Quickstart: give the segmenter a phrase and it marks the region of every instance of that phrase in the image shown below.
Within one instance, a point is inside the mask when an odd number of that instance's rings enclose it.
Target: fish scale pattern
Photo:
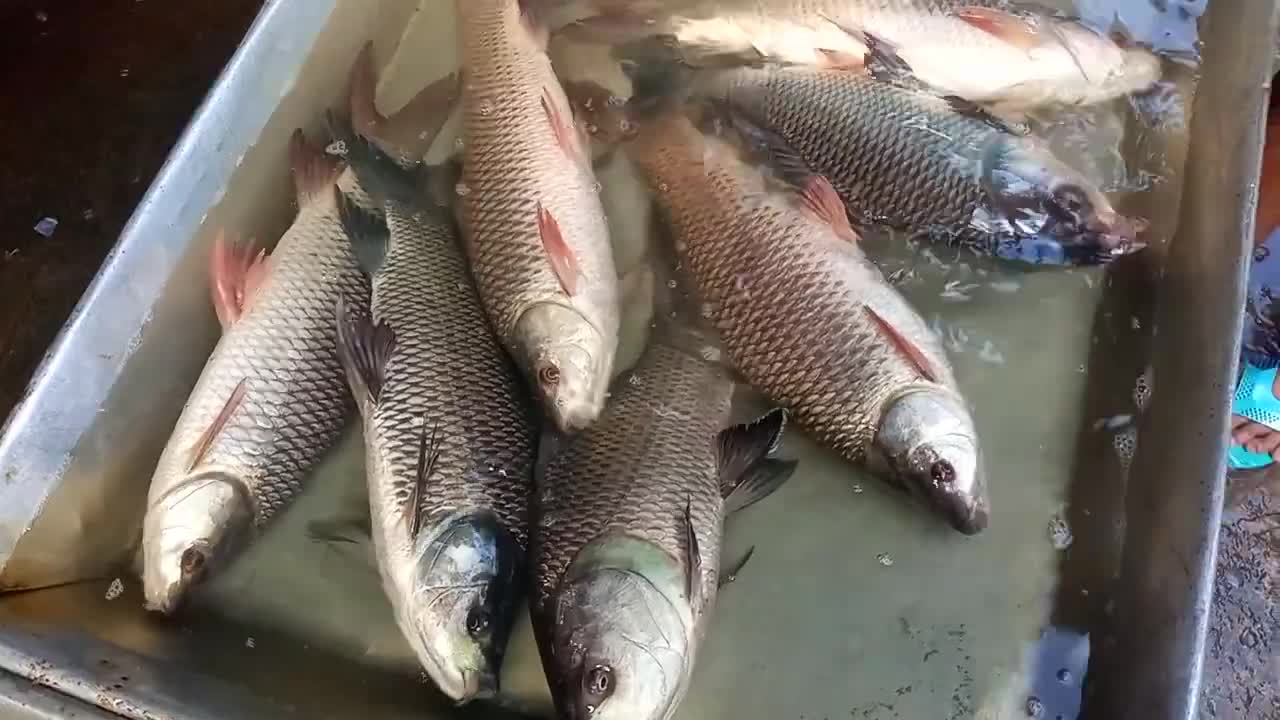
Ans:
[[[946,356],[931,330],[850,241],[840,237],[805,207],[797,196],[766,187],[760,171],[743,163],[729,144],[698,132],[684,116],[673,113],[648,123],[631,148],[674,232],[676,245],[734,365],[753,386],[793,413],[793,418],[820,442],[856,462],[862,461],[878,427],[885,402],[900,391],[928,383],[878,326],[864,308],[869,305],[926,356],[940,383],[954,390],[955,384]]]
[[[427,212],[413,212],[393,202],[388,204],[386,216],[392,239],[383,265],[374,277],[372,310],[375,321],[387,323],[397,336],[379,399],[372,408],[365,407],[371,490],[374,501],[398,509],[391,517],[401,519],[417,483],[421,443],[429,443],[427,458],[436,457],[420,491],[417,512],[424,532],[437,520],[458,511],[491,510],[522,548],[526,547],[528,506],[535,448],[535,426],[525,390],[508,355],[501,348],[484,315],[451,222]],[[408,523],[399,524],[408,547]]]
[[[542,302],[573,306],[604,336],[613,336],[617,327],[616,277],[603,208],[589,167],[572,159],[558,144],[542,102],[545,96],[565,120],[572,120],[568,105],[548,58],[521,21],[518,4],[511,0],[480,0],[459,4],[463,65],[467,69],[462,92],[463,170],[457,190],[461,221],[475,278],[487,310],[502,339],[513,347],[515,326],[525,309]],[[564,292],[543,247],[538,224],[538,204],[553,216],[581,271],[572,298]]]
[[[963,244],[989,246],[994,238],[972,224],[974,212],[986,202],[977,172],[979,158],[988,142],[998,142],[1003,133],[978,119],[954,112],[944,101],[890,85],[853,72],[794,69],[743,69],[726,72],[717,81],[734,109],[753,122],[780,135],[814,171],[825,175],[840,193],[856,222],[885,225],[916,234],[940,235]]]
[[[270,275],[242,317],[223,336],[208,361],[164,451],[151,488],[152,502],[191,477],[188,468],[201,436],[214,422],[242,380],[246,382],[243,398],[193,473],[215,470],[240,479],[253,502],[255,523],[261,526],[287,506],[300,491],[315,465],[341,434],[350,407],[349,394],[337,355],[334,331],[334,307],[341,296],[350,307],[367,313],[369,286],[358,267],[332,202],[324,199],[302,208],[296,221],[270,255]]]
[[[584,546],[605,533],[617,533],[648,540],[680,559],[688,557],[683,520],[687,503],[703,563],[702,596],[710,608],[716,591],[723,506],[717,470],[717,434],[728,425],[732,385],[723,368],[659,340],[652,344],[634,369],[620,378],[603,415],[550,461],[543,474],[535,501],[537,510],[532,559],[535,574],[531,600],[536,623],[549,628],[554,596],[569,564]]]

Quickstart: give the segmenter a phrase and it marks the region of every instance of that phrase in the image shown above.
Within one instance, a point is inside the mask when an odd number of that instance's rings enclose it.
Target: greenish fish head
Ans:
[[[1104,264],[1118,257],[1136,252],[1146,246],[1137,237],[1148,225],[1145,220],[1120,215],[1103,192],[1080,173],[1057,158],[1046,145],[1034,139],[996,133],[984,148],[979,165],[980,181],[988,203],[975,214],[974,224],[991,232],[995,239],[994,254],[1007,259],[1037,264],[1062,265],[1087,265]]]
[[[544,647],[545,669],[560,718],[567,720],[664,720],[672,715],[687,685],[692,662],[693,617],[685,594],[683,569],[673,557],[652,544],[634,538],[613,536],[591,543],[573,560],[554,600],[554,624],[549,634],[550,653]]]
[[[944,518],[954,529],[965,534],[976,534],[987,527],[989,516],[985,471],[976,431],[969,411],[957,395],[939,388],[925,387],[912,390],[890,401],[883,414],[874,441],[874,447],[887,463],[887,469],[893,480]]]
[[[174,612],[193,587],[202,581],[216,568],[226,563],[245,543],[252,530],[253,509],[244,482],[234,474],[218,470],[209,470],[189,475],[153,501],[146,514],[143,531],[143,580],[146,608],[165,613]]]
[[[607,340],[576,308],[552,303],[539,303],[526,310],[516,324],[517,345],[534,391],[541,405],[561,431],[567,433],[585,428],[598,417],[604,406],[616,340]]]
[[[423,532],[418,541],[420,552],[410,598],[399,610],[406,636],[428,674],[443,693],[459,703],[495,695],[498,689],[498,676],[513,621],[516,604],[521,595],[523,550],[490,511],[463,514],[443,523],[431,536]]]

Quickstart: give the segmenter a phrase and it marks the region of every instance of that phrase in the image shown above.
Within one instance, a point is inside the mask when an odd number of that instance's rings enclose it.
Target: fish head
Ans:
[[[989,516],[985,471],[976,432],[970,414],[961,399],[953,393],[933,388],[916,388],[895,398],[885,408],[873,445],[887,462],[888,470],[894,480],[946,519],[953,528],[965,534],[975,534],[986,528]]]
[[[1121,215],[1103,193],[1081,173],[1055,157],[1048,147],[1033,139],[996,134],[983,150],[979,173],[992,217],[975,218],[975,223],[991,231],[997,237],[996,256],[1038,264],[1081,265],[1101,264],[1146,247],[1137,237],[1148,226],[1145,220]]]
[[[209,470],[189,475],[151,503],[144,522],[143,563],[144,592],[147,609],[172,614],[190,590],[208,576],[211,570],[224,563],[246,542],[253,526],[253,506],[244,481],[233,473],[217,470]]]
[[[540,403],[561,431],[571,432],[585,428],[598,417],[604,406],[614,349],[588,319],[573,307],[552,303],[539,303],[526,310],[517,321],[516,334],[527,372]]]
[[[425,669],[440,690],[459,703],[497,694],[499,672],[515,614],[515,605],[521,593],[523,551],[491,512],[466,513],[441,524],[434,534],[421,533],[416,544],[421,548],[409,599],[399,610],[406,636]]]
[[[684,588],[684,574],[673,557],[650,543],[630,537],[607,536],[587,546],[571,564],[554,599],[554,625],[550,633],[551,646],[546,670],[560,718],[567,720],[663,720],[670,717],[687,685],[692,661],[692,616]]]

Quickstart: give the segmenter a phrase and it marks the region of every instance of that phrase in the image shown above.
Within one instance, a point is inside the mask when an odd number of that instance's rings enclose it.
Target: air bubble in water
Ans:
[[[629,133],[634,127],[632,123],[628,120],[624,118],[619,123],[619,128],[621,132],[625,133]]]
[[[120,597],[124,591],[124,586],[122,580],[119,578],[115,578],[109,585],[105,594],[105,598],[108,602],[114,600]]]
[[[667,288],[673,289],[677,288],[677,282],[674,280],[669,280],[666,284]]]
[[[886,567],[890,567],[895,563],[888,553],[879,553],[876,558],[880,565]]]
[[[1150,365],[1144,371],[1136,380],[1133,392],[1133,402],[1139,412],[1144,411],[1149,403],[1152,391],[1153,368]]]
[[[707,346],[701,349],[701,355],[703,359],[709,362],[715,362],[719,361],[721,354],[719,349],[713,346]]]
[[[852,492],[855,494],[863,494],[864,490],[861,484],[856,484],[856,483],[852,485]]]
[[[487,100],[480,103],[478,107],[479,111],[482,116],[488,116],[492,111],[492,104]]]
[[[1056,550],[1063,551],[1067,549],[1073,544],[1074,537],[1062,509],[1050,519],[1048,526],[1048,536],[1053,546]]]
[[[459,151],[463,150],[465,146],[465,140],[460,136],[455,138],[454,143],[455,149]]]
[[[587,133],[591,135],[596,135],[599,130],[598,126],[592,123],[587,123],[585,126]]]
[[[598,193],[602,192],[603,186],[599,181],[595,181],[592,186],[593,192]]]
[[[58,226],[59,222],[56,218],[46,217],[38,221],[34,227],[35,232],[46,238],[51,237]]]
[[[668,184],[664,182],[658,184],[658,190],[664,193],[668,192],[670,188]]]
[[[348,149],[344,140],[335,140],[327,145],[325,148],[325,153],[329,155],[344,157],[347,155]]]
[[[1119,459],[1121,466],[1124,470],[1128,470],[1136,451],[1137,435],[1137,427],[1131,426],[1117,433],[1113,437],[1113,445]]]
[[[700,310],[702,317],[710,319],[713,315],[714,309],[711,303],[703,303]]]
[[[1073,677],[1071,672],[1068,668],[1063,668],[1058,670],[1055,676],[1058,681],[1063,684],[1068,684],[1072,682]]]
[[[631,374],[627,380],[628,384],[634,387],[638,387],[642,384],[639,376],[635,374]]]
[[[463,197],[467,196],[470,192],[469,186],[464,182],[459,181],[455,187],[455,192],[458,196]]]
[[[1036,718],[1042,717],[1044,710],[1044,706],[1041,700],[1034,696],[1029,696],[1025,705],[1026,716]]]

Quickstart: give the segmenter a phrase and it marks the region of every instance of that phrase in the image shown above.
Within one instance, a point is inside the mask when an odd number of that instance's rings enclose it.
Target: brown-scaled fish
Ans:
[[[752,385],[789,411],[814,438],[854,462],[868,464],[896,486],[920,498],[954,528],[969,535],[985,528],[990,513],[982,455],[971,414],[957,387],[948,359],[931,329],[863,254],[835,191],[823,176],[809,174],[798,187],[781,187],[739,157],[739,150],[724,140],[700,132],[682,111],[661,105],[634,119],[635,134],[624,148],[645,175],[673,230],[676,246],[734,365]],[[592,99],[592,108],[616,108]],[[598,118],[600,126],[610,126],[610,118]]]
[[[457,0],[464,72],[462,178],[456,187],[462,227],[477,286],[499,336],[526,373],[545,410],[561,430],[580,429],[594,420],[603,406],[618,342],[619,308],[617,281],[606,222],[588,151],[545,50],[548,35],[531,12],[536,3],[513,0]]]
[[[171,613],[192,585],[228,559],[297,495],[315,464],[338,438],[351,406],[333,340],[333,305],[340,298],[356,309],[368,307],[368,289],[340,223],[334,199],[335,182],[342,168],[338,160],[312,147],[298,130],[290,146],[290,162],[298,193],[299,215],[270,255],[247,244],[235,245],[220,234],[214,243],[210,284],[216,311],[224,332],[191,394],[158,463],[151,483],[143,531],[143,578],[147,607]]]
[[[1018,133],[972,106],[878,80],[862,72],[797,68],[741,68],[704,73],[694,80],[695,92],[721,103],[730,122],[773,156],[777,167],[802,174],[809,170],[828,177],[858,225],[883,225],[1005,259],[1034,264],[1098,264],[1145,247],[1136,237],[1147,223],[1120,215],[1105,195],[1077,171],[1058,159],[1043,141]]]
[[[726,56],[822,67],[860,67],[874,40],[894,48],[919,80],[938,91],[1013,112],[1046,105],[1087,105],[1148,89],[1161,77],[1161,60],[1148,50],[1125,43],[1073,20],[1030,10],[1012,10],[1004,0],[692,0],[687,2],[587,0],[588,10],[599,13],[565,30],[578,38],[629,39],[646,35],[666,35],[688,63],[707,64]]]
[[[722,525],[726,515],[767,495],[791,475],[796,463],[769,458],[783,430],[784,414],[780,409],[751,424],[728,427],[733,384],[725,369],[700,357],[703,342],[683,343],[676,332],[658,335],[634,369],[619,379],[601,419],[569,441],[540,474],[532,548],[533,577],[531,607],[534,629],[559,717],[569,720],[663,720],[673,715],[688,686],[698,649],[708,626],[719,582]]]

